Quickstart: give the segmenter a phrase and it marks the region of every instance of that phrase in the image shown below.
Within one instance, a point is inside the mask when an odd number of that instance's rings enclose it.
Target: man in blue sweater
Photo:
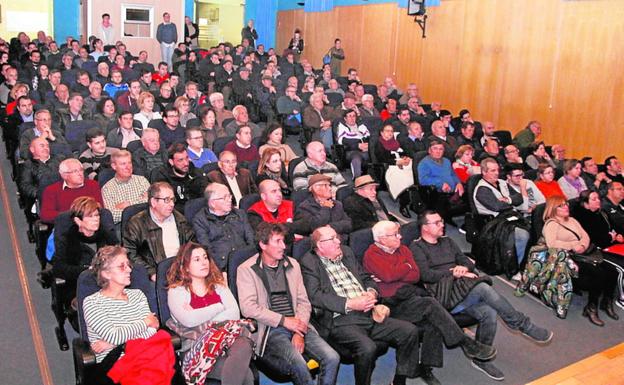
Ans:
[[[172,57],[177,41],[178,37],[177,28],[175,24],[170,21],[170,14],[166,12],[163,15],[163,23],[160,23],[157,28],[156,38],[160,45],[161,49],[162,61],[168,64],[169,68],[173,68],[172,63]]]

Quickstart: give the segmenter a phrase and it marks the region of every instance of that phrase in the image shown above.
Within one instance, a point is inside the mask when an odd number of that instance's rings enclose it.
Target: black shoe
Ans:
[[[419,373],[419,378],[424,382],[429,385],[441,385],[441,383],[434,375],[431,367],[423,365],[420,365]]]
[[[587,304],[583,310],[583,311],[582,315],[588,318],[590,322],[598,326],[604,326],[604,322],[599,318],[598,311],[595,305],[593,304]]]
[[[411,214],[410,214],[408,206],[401,206],[399,210],[401,215],[406,218],[411,218]]]
[[[491,360],[496,354],[496,350],[493,346],[489,346],[481,343],[470,338],[466,337],[464,341],[460,346],[464,354],[470,359],[477,359],[483,361]]]
[[[600,305],[600,309],[604,311],[609,317],[615,320],[619,320],[619,315],[615,312],[613,304],[613,300],[609,298],[603,298]]]
[[[503,372],[498,369],[493,363],[489,362],[485,362],[474,360],[472,362],[472,366],[486,374],[490,378],[497,381],[503,381],[505,377]]]

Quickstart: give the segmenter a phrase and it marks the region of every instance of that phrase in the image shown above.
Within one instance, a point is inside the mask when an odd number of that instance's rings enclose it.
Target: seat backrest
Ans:
[[[98,174],[98,183],[101,189],[108,181],[110,181],[115,175],[115,171],[111,168],[106,167],[101,169]]]
[[[305,237],[293,243],[292,256],[292,257],[298,261],[309,251],[312,249],[311,240],[309,237]]]
[[[206,175],[211,172],[219,169],[219,167],[218,162],[210,162],[212,163],[207,163],[202,166],[202,172]]]
[[[337,189],[336,194],[336,199],[339,201],[344,203],[344,201],[346,198],[354,193],[354,190],[352,186],[343,186]]]
[[[90,128],[98,126],[96,122],[91,120],[82,120],[80,121],[74,121],[68,122],[64,133],[65,137],[71,148],[72,152],[77,152],[81,150],[86,142],[86,133]]]
[[[258,253],[257,248],[253,247],[249,247],[237,251],[233,253],[229,256],[227,268],[227,275],[228,285],[235,298],[236,298],[238,302],[238,295],[236,283],[237,277],[237,270],[240,265],[248,259],[257,253]]]
[[[415,221],[402,225],[400,228],[400,233],[402,237],[401,242],[404,245],[409,246],[412,242],[420,237],[420,229],[416,221]]]
[[[213,143],[213,151],[218,158],[220,156],[219,155],[224,149],[227,144],[235,139],[235,137],[231,137],[227,136],[229,137],[224,137],[216,138]]]
[[[294,172],[295,169],[297,165],[305,160],[305,157],[300,157],[293,159],[289,162],[288,167],[288,182],[291,187],[293,186]]]
[[[259,194],[257,193],[252,193],[254,194],[249,194],[242,197],[240,202],[239,203],[239,208],[244,211],[247,212],[247,211],[250,207],[261,199]]]
[[[312,194],[306,189],[302,190],[300,190],[292,192],[292,200],[296,211],[297,207]]]
[[[372,231],[369,227],[365,229],[361,229],[351,233],[349,239],[349,247],[353,250],[354,254],[360,263],[361,263],[364,255],[369,246],[373,244],[374,242]]]
[[[531,228],[533,239],[537,240],[541,237],[544,224],[545,223],[543,217],[545,211],[546,203],[541,204],[536,206],[531,213]]]
[[[157,267],[156,282],[156,294],[159,312],[160,320],[160,325],[165,325],[166,321],[170,318],[170,313],[168,305],[167,295],[167,274],[175,258],[167,258],[159,262]]]
[[[341,94],[337,93],[326,93],[327,98],[331,107],[335,107],[341,104],[343,100],[343,96]]]
[[[92,270],[88,269],[82,272],[78,278],[76,295],[78,303],[78,313],[79,329],[81,337],[84,341],[88,341],[87,329],[82,309],[84,300],[88,296],[96,292],[101,289],[97,284],[95,276]],[[157,301],[154,289],[148,277],[147,269],[140,265],[134,265],[131,274],[131,285],[127,288],[142,290],[146,297],[151,311],[158,315],[158,308]]]
[[[227,118],[222,121],[222,128],[226,129],[224,128],[229,125],[229,124],[235,120],[234,118]]]
[[[148,203],[141,203],[132,205],[125,208],[122,212],[121,226],[121,230],[122,238],[126,228],[128,221],[135,215],[142,211],[146,210],[148,207]]]
[[[494,135],[498,139],[501,146],[502,147],[504,147],[510,144],[512,144],[512,135],[510,131],[506,130],[498,130],[493,132],[493,137]]]
[[[200,197],[187,201],[185,204],[184,211],[184,215],[190,225],[192,225],[193,219],[197,212],[201,210],[206,204],[206,200],[204,197]]]
[[[136,152],[138,150],[143,147],[142,144],[143,143],[139,140],[135,140],[130,142],[127,144],[126,150],[132,153]]]
[[[466,184],[466,190],[467,198],[469,203],[470,211],[474,214],[478,214],[474,200],[473,196],[477,185],[482,178],[480,174],[470,176]]]

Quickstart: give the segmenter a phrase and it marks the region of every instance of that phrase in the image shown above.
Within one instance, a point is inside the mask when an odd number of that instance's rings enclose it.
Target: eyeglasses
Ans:
[[[169,203],[177,201],[175,197],[153,197],[153,199],[160,200],[162,200],[165,204],[169,204]]]
[[[331,241],[336,241],[336,240],[340,241],[340,237],[339,235],[335,235],[331,237],[326,239],[319,240],[319,244],[320,243]]]
[[[227,194],[221,197],[215,198],[210,199],[212,200],[230,200],[232,199],[232,195],[231,194]]]
[[[221,162],[225,164],[236,164],[237,162],[237,160],[222,160]]]
[[[66,174],[76,174],[84,172],[82,168],[79,169],[76,169],[64,171],[61,173]]]
[[[109,267],[108,270],[111,270],[116,269],[123,272],[123,271],[127,271],[132,269],[132,265],[130,262],[126,262],[119,265]]]
[[[433,225],[444,225],[444,220],[437,220],[439,221],[427,222],[424,224]]]
[[[403,236],[399,233],[393,233],[395,234],[390,234],[382,235],[381,237],[397,238],[401,238]]]

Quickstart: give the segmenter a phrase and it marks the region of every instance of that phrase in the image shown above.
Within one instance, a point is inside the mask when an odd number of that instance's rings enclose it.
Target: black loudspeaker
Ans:
[[[425,15],[426,11],[425,0],[408,0],[408,9],[407,11],[408,15],[416,16],[420,16]]]

